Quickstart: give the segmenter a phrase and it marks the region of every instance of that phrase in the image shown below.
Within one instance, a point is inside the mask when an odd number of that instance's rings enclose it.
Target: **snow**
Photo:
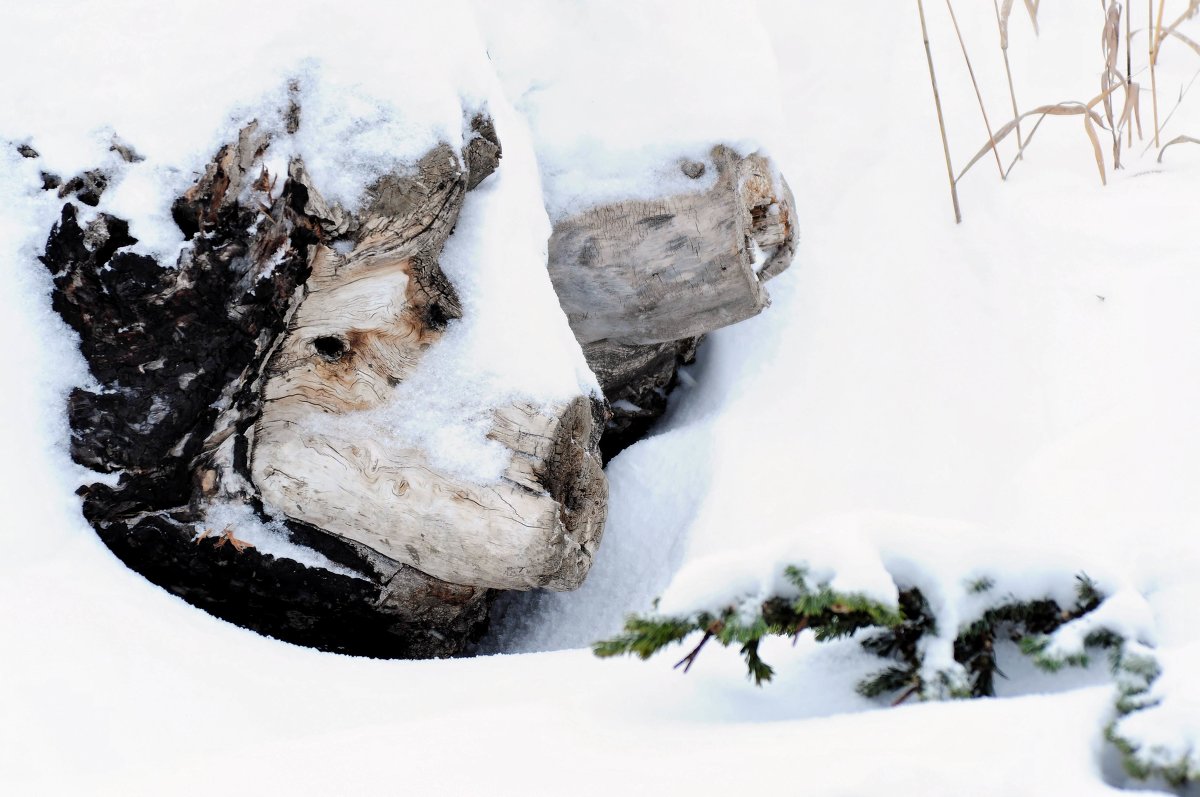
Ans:
[[[1183,760],[1191,772],[1200,771],[1200,696],[1192,682],[1200,667],[1200,642],[1159,651],[1153,656],[1163,672],[1150,686],[1147,698],[1149,706],[1119,719],[1115,726],[1116,734],[1141,746],[1137,756],[1140,761],[1166,768],[1176,767]]]
[[[589,609],[596,595],[629,595],[626,611],[650,611],[640,550],[671,551],[681,567],[672,579],[657,577],[658,613],[681,615],[755,599],[779,589],[783,566],[795,563],[844,590],[894,600],[895,589],[918,585],[934,607],[943,636],[925,651],[927,670],[949,669],[952,634],[998,601],[1049,597],[1070,606],[1076,573],[1085,572],[1110,598],[1094,617],[1063,629],[1051,650],[1063,656],[1099,625],[1166,649],[1195,640],[1196,573],[1200,428],[1193,411],[1200,396],[1195,305],[1200,293],[1183,211],[1199,199],[1195,157],[1160,166],[1138,146],[1102,189],[1080,126],[1049,118],[1009,181],[1001,185],[985,159],[959,186],[966,222],[953,226],[919,30],[910,7],[874,4],[854,25],[868,58],[842,58],[828,32],[845,26],[843,8],[767,2],[763,7],[782,67],[791,139],[772,151],[795,191],[804,237],[795,267],[770,284],[774,305],[760,317],[710,336],[696,369],[701,387],[678,399],[668,433],[637,445],[609,465],[613,483],[649,477],[641,461],[652,447],[658,460],[692,461],[689,477],[703,482],[700,506],[676,504],[674,473],[637,488],[638,517],[611,519],[605,543],[608,562],[578,594],[528,600],[544,614],[523,620],[509,644],[520,650],[551,649],[589,637],[613,635],[619,613]],[[1011,44],[1017,95],[1025,105],[1093,97],[1093,39],[1080,35],[1080,10],[1059,5],[1043,15],[1039,40],[1016,11]],[[929,16],[950,140],[962,164],[986,136],[949,22],[940,11]],[[994,121],[1008,117],[1002,60],[974,57]],[[994,16],[959,13],[972,52],[995,46]],[[1163,53],[1158,79],[1177,89],[1196,68],[1185,48]],[[1169,128],[1183,132],[1200,117],[1185,100]],[[1185,707],[1196,688],[1179,677],[1171,684]],[[995,585],[982,596],[968,587],[985,576]],[[1195,734],[1173,722],[1184,747]]]
[[[768,641],[761,652],[780,674],[765,690],[748,685],[735,652],[708,649],[686,677],[671,669],[675,657],[600,662],[580,647],[615,631],[628,611],[695,609],[775,589],[781,564],[803,563],[839,588],[893,600],[896,588],[920,585],[948,633],[987,608],[970,586],[986,576],[996,596],[1071,598],[1075,574],[1084,569],[1110,598],[1092,619],[1064,627],[1052,641],[1065,655],[1097,624],[1128,634],[1159,669],[1145,708],[1118,719],[1115,730],[1164,763],[1200,750],[1196,627],[1200,456],[1198,274],[1186,211],[1197,206],[1199,149],[1176,147],[1161,166],[1137,149],[1101,189],[1078,119],[1049,119],[1005,185],[981,161],[961,185],[964,225],[953,226],[918,28],[911,5],[875,1],[849,22],[840,5],[767,0],[758,7],[718,4],[616,8],[600,3],[484,7],[351,4],[332,14],[316,3],[180,6],[125,1],[117,24],[102,4],[25,3],[0,33],[0,64],[31,79],[0,84],[0,140],[29,141],[43,156],[30,161],[0,145],[0,361],[3,365],[0,552],[0,708],[0,783],[11,793],[391,792],[712,794],[802,789],[819,794],[1112,794],[1128,783],[1103,729],[1113,718],[1114,688],[1102,664],[1047,676],[1013,650],[1002,650],[1001,699],[882,707],[852,690],[880,664],[854,642]],[[155,199],[180,189],[244,117],[229,109],[277,107],[288,78],[320,47],[321,85],[346,87],[346,107],[382,126],[359,130],[336,110],[316,116],[362,145],[416,117],[434,138],[461,136],[463,110],[487,102],[506,148],[502,167],[470,200],[443,264],[465,291],[504,291],[505,264],[519,263],[512,288],[546,298],[547,283],[528,263],[542,254],[546,225],[537,180],[551,217],[626,193],[686,190],[670,157],[702,158],[715,137],[768,147],[794,189],[805,236],[794,268],[770,284],[774,305],[760,317],[710,336],[657,432],[610,463],[611,513],[600,557],[581,591],[509,600],[490,649],[546,652],[433,662],[371,661],[299,649],[217,621],[149,584],[114,560],[80,516],[73,490],[81,476],[66,456],[65,392],[87,378],[74,338],[48,307],[49,278],[34,259],[60,203],[37,188],[39,167],[68,176],[107,162],[114,131],[147,159],[124,169],[100,209],[148,212],[142,246],[169,252],[178,237]],[[1014,11],[1011,52],[1021,104],[1094,96],[1095,14],[1073,4],[1042,4],[1040,40]],[[945,18],[927,8],[950,140],[960,163],[986,138]],[[557,334],[537,352],[557,365],[500,361],[482,380],[529,379],[545,396],[587,382]],[[467,348],[477,353],[560,318],[484,315]],[[957,9],[972,52],[993,46],[992,8]],[[981,55],[974,62],[994,119],[1006,118],[1002,68]],[[1194,69],[1184,48],[1165,48],[1158,80],[1170,97]],[[233,38],[228,55],[211,56],[202,17]],[[1183,101],[1169,131],[1195,131],[1199,106]],[[483,54],[482,39],[521,118],[508,114]],[[945,635],[926,660],[947,667]],[[349,203],[366,174],[334,190]]]
[[[349,576],[361,578],[361,574],[332,562],[326,557],[309,548],[292,542],[288,531],[282,519],[263,522],[247,505],[231,503],[216,503],[207,508],[204,520],[204,528],[199,534],[212,537],[219,537],[227,532],[239,542],[247,543],[263,554],[293,560],[308,567],[319,568]]]
[[[545,202],[552,222],[607,201],[654,198],[709,189],[718,176],[710,155],[713,145],[724,142],[743,154],[774,147],[782,118],[773,49],[751,6],[732,0],[698,0],[694,2],[618,4],[519,0],[505,3],[477,2],[490,54],[514,104],[529,120],[545,186]],[[699,179],[688,178],[680,167],[688,162],[707,166]]]
[[[69,0],[48,0],[11,9],[2,63],[13,78],[0,87],[0,138],[28,142],[43,156],[42,167],[66,178],[97,166],[115,166],[121,159],[109,150],[115,133],[146,160],[121,169],[116,184],[104,193],[101,209],[134,221],[131,232],[146,253],[174,252],[183,238],[158,198],[181,194],[220,146],[234,139],[242,123],[269,110],[287,108],[287,83],[296,80],[308,113],[293,145],[329,198],[352,207],[369,181],[398,165],[413,162],[439,141],[461,145],[463,120],[483,105],[493,75],[470,10],[463,3],[444,3],[415,15],[403,4],[347,3],[334,10],[317,0],[249,4],[226,0],[170,8],[149,0],[131,0],[116,6]],[[403,53],[399,58],[380,58],[380,54]]]

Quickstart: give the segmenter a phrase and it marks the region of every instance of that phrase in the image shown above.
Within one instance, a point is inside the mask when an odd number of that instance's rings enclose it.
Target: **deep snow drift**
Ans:
[[[34,144],[45,166],[0,150],[0,271],[3,275],[4,457],[0,459],[0,636],[9,641],[0,657],[0,780],[16,793],[304,792],[715,793],[784,787],[824,794],[1105,794],[1124,778],[1103,736],[1115,692],[1103,664],[1050,677],[1006,649],[1000,699],[886,707],[853,694],[853,683],[879,665],[853,642],[766,646],[780,679],[760,691],[746,683],[734,652],[709,650],[686,677],[670,670],[675,658],[599,662],[586,649],[433,663],[356,660],[287,646],[219,622],[146,583],[111,557],[77,513],[77,472],[66,462],[63,393],[85,377],[71,337],[46,305],[47,279],[35,258],[60,204],[36,189],[38,167],[69,174],[104,163],[114,131],[148,158],[114,190],[112,212],[159,214],[160,226],[133,233],[159,252],[176,245],[161,198],[185,183],[244,108],[281,89],[280,75],[311,68],[317,30],[326,76],[369,62],[379,82],[333,97],[370,119],[361,96],[392,98],[422,129],[396,128],[402,148],[461,129],[462,110],[504,95],[528,123],[550,214],[654,182],[655,162],[672,142],[699,152],[719,138],[768,147],[795,190],[803,238],[796,265],[771,285],[774,305],[762,316],[712,336],[659,432],[612,461],[610,524],[593,574],[578,593],[517,599],[491,644],[513,651],[580,647],[617,630],[625,612],[648,610],[656,595],[678,610],[769,591],[781,563],[807,563],[844,587],[887,597],[902,583],[938,591],[947,628],[970,615],[964,583],[985,574],[1013,594],[1044,594],[1084,569],[1125,606],[1112,611],[1157,652],[1161,705],[1123,719],[1126,733],[1184,756],[1197,737],[1196,634],[1200,452],[1199,278],[1184,212],[1200,200],[1200,148],[1136,156],[1101,189],[1078,119],[1049,119],[1006,185],[981,161],[961,186],[965,224],[953,226],[915,8],[879,0],[851,13],[837,4],[721,2],[689,14],[615,12],[604,4],[524,5],[508,16],[451,3],[444,12],[399,3],[392,25],[355,3],[332,17],[317,7],[237,9],[233,61],[203,58],[206,27],[229,18],[212,9],[123,4],[121,17],[138,20],[137,36],[91,4],[24,5],[0,34],[0,63],[29,79],[0,87],[0,139]],[[1023,105],[1095,96],[1097,10],[1044,4],[1039,39],[1014,15],[1011,55]],[[929,13],[951,143],[961,163],[986,139],[947,20]],[[993,119],[1007,117],[991,7],[960,15]],[[484,250],[524,223],[523,238],[546,234],[525,175],[512,222],[478,233]],[[1196,67],[1185,48],[1165,49],[1158,80],[1172,98]],[[120,75],[145,70],[165,104],[149,107]],[[1200,128],[1200,107],[1184,99],[1167,135]],[[641,45],[612,66],[613,48],[590,44],[626,33]],[[571,127],[595,83],[595,126]],[[738,41],[729,65],[713,49]],[[511,263],[538,255],[525,241]],[[471,279],[465,258],[452,278]]]

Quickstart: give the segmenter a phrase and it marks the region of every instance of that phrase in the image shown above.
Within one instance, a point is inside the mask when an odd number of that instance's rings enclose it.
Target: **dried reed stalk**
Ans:
[[[1117,84],[1126,86],[1126,106],[1128,107],[1129,88],[1117,69],[1117,63],[1119,51],[1120,7],[1115,0],[1109,0],[1105,13],[1105,22],[1102,34],[1102,48],[1104,56],[1104,68],[1101,75],[1101,90],[1104,95],[1103,105],[1112,139],[1114,169],[1120,169],[1121,131],[1119,125],[1114,117],[1110,88]]]
[[[923,40],[928,66],[943,147],[952,200],[956,223],[961,223],[962,218],[944,121],[944,117],[938,89],[922,0],[917,0]]]
[[[1181,15],[1165,29],[1162,31],[1162,35],[1170,35],[1177,29],[1180,24],[1196,15],[1200,10],[1200,0],[1189,0],[1189,5]],[[1160,25],[1161,23],[1161,9],[1160,11]]]
[[[1102,129],[1106,129],[1103,118],[1093,109],[1114,91],[1122,85],[1118,83],[1086,103],[1076,102],[1065,102],[1052,105],[1044,105],[1021,114],[998,129],[994,136],[980,149],[961,171],[956,179],[961,180],[970,168],[987,154],[989,150],[1015,130],[1020,121],[1031,116],[1040,115],[1038,122],[1026,138],[1024,147],[1028,146],[1041,122],[1047,115],[1056,116],[1083,115],[1085,130],[1089,138],[1101,177],[1102,183],[1106,184],[1106,172],[1096,130],[1097,125]]]
[[[1035,34],[1039,34],[1037,15],[1041,0],[1024,0],[1024,4],[1026,8],[1034,28]]]
[[[1158,22],[1156,26],[1153,9],[1153,0],[1148,0],[1150,33],[1149,67],[1151,76],[1152,102],[1154,129],[1154,136],[1153,140],[1155,148],[1159,146],[1159,126],[1158,103],[1156,73],[1156,62],[1161,40],[1162,22],[1165,0],[1160,0],[1159,5]]]
[[[945,0],[957,38],[959,43],[977,99],[983,120],[990,140],[994,138],[980,89],[954,11],[951,0]],[[1005,180],[1005,172],[997,149],[993,147],[998,172],[1001,179]]]
[[[1158,155],[1157,162],[1161,164],[1163,159],[1163,155],[1170,146],[1181,143],[1189,143],[1200,144],[1200,139],[1185,135],[1181,135],[1176,137],[1163,146]]]
[[[1132,12],[1126,15],[1127,19],[1126,24],[1126,84],[1132,86]],[[1129,126],[1128,148],[1132,148],[1133,144],[1133,126]],[[1140,122],[1140,113],[1138,113],[1138,117],[1139,139],[1141,135]]]
[[[1012,9],[1014,0],[1004,0],[1003,12],[997,0],[993,0],[1000,37],[1000,43],[1010,95],[1012,110],[1014,117],[1019,116],[1019,107],[1016,99],[1008,50],[1008,19]],[[1021,130],[1019,124],[1016,129],[1016,133],[1019,151],[1023,150],[1024,146]]]
[[[1187,85],[1182,88],[1175,104],[1172,109],[1163,120],[1162,124],[1163,130],[1167,126],[1174,115],[1181,105],[1186,95],[1190,92],[1198,77],[1200,77],[1200,71],[1197,71],[1189,81]],[[1148,147],[1143,153],[1148,152]]]
[[[1200,43],[1198,43],[1177,30],[1169,28],[1163,31],[1164,36],[1169,35],[1174,37],[1181,41],[1198,54],[1200,54]]]

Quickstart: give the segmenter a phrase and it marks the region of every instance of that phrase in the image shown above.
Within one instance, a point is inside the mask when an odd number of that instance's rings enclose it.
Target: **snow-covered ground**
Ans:
[[[762,316],[711,336],[659,433],[612,461],[610,522],[596,568],[580,592],[512,601],[489,649],[534,652],[428,663],[354,659],[287,646],[218,621],[150,585],[113,559],[79,515],[61,396],[83,373],[73,342],[44,300],[48,281],[33,257],[56,208],[27,187],[29,165],[6,146],[0,156],[0,244],[4,451],[0,464],[0,781],[6,793],[687,793],[782,790],[821,794],[1105,794],[1125,783],[1115,749],[1103,740],[1116,689],[1104,665],[1049,676],[1005,648],[998,699],[887,706],[855,695],[854,684],[879,666],[853,641],[764,645],[778,679],[755,689],[733,651],[707,650],[686,677],[670,669],[675,659],[597,661],[583,646],[617,630],[625,612],[648,610],[655,596],[682,610],[769,586],[778,562],[800,560],[829,573],[839,587],[889,596],[900,583],[942,595],[942,620],[963,619],[965,583],[984,574],[1018,596],[1058,590],[1080,570],[1148,607],[1135,633],[1159,652],[1161,706],[1129,715],[1129,735],[1170,745],[1179,756],[1200,736],[1199,668],[1200,460],[1200,285],[1191,220],[1200,197],[1200,146],[1178,146],[1159,164],[1138,145],[1102,188],[1079,116],[1049,119],[1006,184],[983,159],[960,184],[964,224],[953,224],[916,10],[910,3],[765,0],[759,7],[716,4],[681,28],[656,11],[634,37],[646,53],[644,86],[630,49],[612,79],[632,94],[640,117],[623,140],[611,89],[597,92],[606,145],[598,175],[675,108],[730,114],[736,81],[715,78],[721,40],[754,44],[737,55],[734,74],[764,76],[744,96],[768,104],[778,86],[783,109],[751,108],[743,124],[696,123],[703,136],[752,137],[769,145],[795,192],[803,240],[794,268],[770,284],[774,305]],[[547,167],[581,157],[562,138],[568,114],[555,111],[589,75],[570,58],[592,32],[598,52],[622,52],[613,39],[639,16],[591,11],[509,25],[484,12],[483,36],[513,104],[528,119],[553,211],[576,204],[586,176]],[[1042,5],[1040,37],[1014,12],[1011,52],[1017,96],[1023,107],[1096,95],[1101,17],[1093,3]],[[987,138],[943,7],[928,3],[930,32],[955,163],[962,164]],[[993,122],[1009,117],[991,3],[957,8]],[[71,108],[54,104],[55,89],[84,76],[31,74],[44,83],[46,106],[2,105],[0,140],[67,123]],[[1184,47],[1165,47],[1158,77],[1164,117],[1200,62]],[[1165,134],[1200,133],[1200,98],[1185,97]],[[212,143],[162,141],[160,158],[203,156]],[[519,58],[521,32],[537,38],[542,67]],[[13,53],[20,26],[6,26],[0,40]],[[66,129],[60,153],[90,132]],[[471,13],[441,21],[460,34]],[[712,79],[688,83],[688,63]],[[609,57],[579,58],[600,71]],[[556,44],[553,24],[573,26]],[[458,82],[484,85],[474,71]]]

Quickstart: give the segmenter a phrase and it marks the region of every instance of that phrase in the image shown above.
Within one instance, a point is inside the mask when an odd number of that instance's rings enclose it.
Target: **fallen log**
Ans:
[[[378,179],[357,211],[326,200],[298,155],[288,158],[285,174],[268,170],[275,133],[253,122],[217,153],[200,178],[174,203],[171,215],[188,240],[176,263],[136,253],[128,220],[79,208],[98,205],[110,177],[98,169],[65,181],[48,174],[45,184],[66,200],[42,260],[54,275],[53,306],[76,331],[98,389],[78,388],[68,399],[74,459],[119,479],[83,486],[84,514],[110,548],[133,569],[197,606],[257,631],[322,649],[389,657],[453,656],[482,631],[496,590],[574,589],[588,573],[603,531],[607,488],[600,462],[643,435],[664,409],[679,366],[694,357],[699,334],[761,311],[769,299],[760,285],[790,263],[795,237],[790,192],[764,158],[717,147],[710,165],[684,163],[683,170],[716,169],[716,184],[695,194],[599,207],[557,225],[550,242],[550,273],[574,331],[612,406],[584,394],[548,407],[516,401],[492,407],[489,437],[510,455],[500,479],[482,483],[438,466],[436,452],[371,434],[360,421],[381,408],[403,411],[394,397],[464,309],[438,263],[442,247],[454,230],[464,197],[498,166],[501,146],[489,118],[475,116],[462,151],[439,144],[407,171]],[[259,550],[265,531],[286,537],[302,553]],[[287,111],[287,134],[300,125],[300,107]]]

